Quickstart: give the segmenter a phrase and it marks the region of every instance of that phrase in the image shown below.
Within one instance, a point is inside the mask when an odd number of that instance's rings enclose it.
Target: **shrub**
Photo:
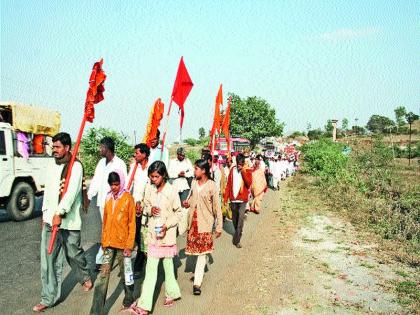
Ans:
[[[355,224],[366,224],[383,237],[387,239],[397,239],[401,241],[408,241],[409,247],[419,249],[420,243],[420,200],[419,196],[420,184],[412,169],[396,165],[393,158],[392,148],[385,144],[380,138],[376,138],[370,147],[365,148],[360,151],[352,152],[348,158],[342,154],[342,145],[326,140],[322,140],[304,145],[303,150],[304,156],[303,171],[316,176],[320,179],[322,194],[334,208],[345,210]],[[414,150],[418,151],[418,146]]]
[[[201,155],[199,151],[195,150],[187,150],[186,153],[186,157],[194,164],[196,160],[200,159],[201,157]]]
[[[348,160],[347,156],[343,154],[344,145],[328,139],[324,139],[306,144],[303,146],[302,151],[304,154],[304,160],[303,171],[313,175],[318,176],[323,180],[328,182],[337,180],[337,179],[342,173],[346,166]]]
[[[107,136],[113,138],[115,142],[115,152],[117,156],[123,160],[128,164],[129,161],[132,157],[134,152],[134,148],[127,143],[127,136],[121,133],[105,128],[95,128],[93,127],[88,130],[88,132],[83,136],[80,149],[80,158],[84,166],[86,176],[93,176],[96,166],[100,159],[101,158],[99,153],[100,141],[103,137]]]

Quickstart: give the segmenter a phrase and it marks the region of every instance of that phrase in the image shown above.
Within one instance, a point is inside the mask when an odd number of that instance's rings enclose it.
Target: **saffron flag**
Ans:
[[[88,88],[85,104],[85,112],[86,120],[92,123],[95,116],[94,111],[94,104],[101,102],[104,98],[103,94],[105,90],[104,84],[106,77],[105,73],[102,69],[103,60],[102,58],[99,62],[95,62],[93,66],[92,72],[90,76],[89,83],[89,90]]]
[[[210,134],[211,139],[212,137],[216,132],[220,133],[221,121],[220,109],[220,105],[223,104],[223,97],[222,88],[222,84],[221,84],[218,91],[215,102],[214,118],[212,128]]]
[[[147,144],[150,148],[151,142],[152,140],[156,138],[157,131],[159,127],[164,114],[164,103],[162,103],[160,98],[158,98],[155,102],[153,107],[150,113],[145,135],[143,139],[143,142]]]
[[[193,83],[186,68],[185,64],[182,57],[181,57],[176,77],[173,88],[172,95],[172,99],[179,107],[181,113],[180,126],[182,129],[184,117],[184,104],[193,86]]]
[[[229,97],[227,107],[224,116],[221,128],[226,139],[228,150],[228,154],[230,157],[230,148],[231,150],[230,141],[230,115],[231,101],[231,97]]]
[[[210,148],[212,148],[216,145],[215,141],[215,137],[216,133],[220,134],[220,131],[222,120],[220,112],[220,107],[223,103],[223,98],[222,85],[221,83],[216,97],[215,104],[214,116],[212,128],[210,132],[210,139],[211,143]]]

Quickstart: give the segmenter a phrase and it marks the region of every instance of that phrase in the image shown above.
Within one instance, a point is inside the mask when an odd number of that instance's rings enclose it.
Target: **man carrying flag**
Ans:
[[[75,273],[78,281],[81,283],[85,292],[89,291],[93,286],[88,269],[84,252],[81,246],[81,225],[80,210],[82,206],[82,196],[83,166],[79,161],[75,161],[72,171],[66,194],[61,198],[61,192],[63,188],[63,182],[67,175],[69,163],[71,159],[71,139],[69,134],[61,132],[53,137],[53,150],[54,160],[49,164],[46,179],[42,210],[43,212],[43,224],[41,242],[41,277],[42,285],[41,302],[33,307],[33,312],[42,312],[46,309],[54,306],[60,297],[63,271],[64,255]],[[56,243],[51,254],[47,252],[53,225],[60,226]]]
[[[80,209],[83,201],[84,208],[87,209],[87,194],[83,182],[83,166],[76,158],[86,122],[92,122],[94,118],[94,105],[103,100],[104,84],[106,76],[102,69],[103,59],[98,62],[95,62],[89,79],[89,87],[86,98],[84,114],[72,155],[70,151],[72,142],[69,133],[59,133],[53,139],[53,152],[55,159],[50,165],[50,169],[47,173],[49,177],[46,181],[44,194],[43,209],[43,226],[41,246],[41,265],[42,297],[41,302],[33,307],[33,312],[42,312],[56,303],[60,297],[64,253],[73,270],[75,270],[78,279],[83,286],[83,291],[89,291],[93,286],[88,270],[84,252],[81,246],[80,233],[81,224]]]
[[[169,152],[167,148],[162,141],[161,145],[160,142],[160,130],[158,129],[156,133],[156,137],[150,142],[150,153],[149,162],[150,164],[154,162],[159,160],[165,163],[165,164],[168,168],[169,160]]]

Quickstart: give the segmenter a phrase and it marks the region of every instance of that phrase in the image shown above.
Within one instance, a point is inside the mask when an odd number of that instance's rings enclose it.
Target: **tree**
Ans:
[[[205,136],[206,135],[205,128],[201,127],[199,129],[199,139],[203,139]]]
[[[309,130],[307,134],[307,135],[310,140],[317,140],[321,138],[322,138],[323,134],[322,130],[318,128],[319,129]]]
[[[197,145],[198,141],[196,139],[190,138],[188,138],[183,141],[188,145],[193,146]]]
[[[364,135],[366,132],[365,128],[364,128],[360,126],[354,125],[356,126],[352,126],[352,130],[354,134],[355,133],[357,135]]]
[[[407,111],[406,113],[406,108],[402,106],[398,106],[400,107],[395,108],[394,112],[395,114],[395,120],[397,125],[397,129],[405,124],[405,122]]]
[[[281,136],[283,133],[284,123],[280,123],[276,117],[275,109],[265,100],[255,96],[242,99],[237,95],[233,94],[229,94],[232,98],[231,107],[231,122],[230,127],[232,136],[240,136],[248,139],[251,141],[251,145],[254,146],[263,138],[269,136]]]
[[[409,124],[409,148],[408,146],[409,152],[409,166],[411,163],[411,130],[412,124],[414,121],[419,119],[419,116],[413,113],[414,112],[410,112],[405,115],[405,117],[406,119]]]
[[[289,137],[291,138],[295,138],[303,136],[305,136],[305,133],[300,131],[293,131],[295,132],[291,133]]]
[[[343,118],[342,121],[342,127],[343,131],[348,131],[349,120],[347,118]]]
[[[325,132],[325,136],[328,137],[332,137],[333,133],[333,129],[334,129],[332,122],[332,120],[330,119],[328,119],[326,125],[324,126]]]
[[[99,152],[100,142],[101,139],[106,136],[113,138],[115,142],[115,152],[117,156],[123,160],[128,164],[133,155],[134,151],[133,147],[127,143],[127,136],[122,133],[119,133],[110,129],[100,127],[100,128],[91,127],[88,131],[83,137],[81,142],[80,153],[80,159],[84,167],[85,174],[88,176],[93,176],[95,168],[101,157]]]
[[[390,127],[395,125],[395,124],[392,120],[387,117],[379,115],[372,115],[369,120],[366,126],[366,128],[370,131],[374,133],[384,133]]]

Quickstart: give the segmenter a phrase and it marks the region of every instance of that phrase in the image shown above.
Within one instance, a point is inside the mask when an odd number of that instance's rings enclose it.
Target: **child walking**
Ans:
[[[215,233],[216,238],[220,237],[222,232],[223,218],[220,204],[219,193],[215,182],[211,179],[209,163],[206,160],[202,159],[195,162],[195,169],[194,171],[195,179],[192,183],[190,197],[184,203],[184,207],[189,208],[189,220],[187,242],[185,253],[188,255],[193,255],[197,256],[197,260],[194,277],[193,295],[201,295],[201,286],[207,262],[207,254],[211,253],[214,249],[212,229],[215,224]]]
[[[132,305],[131,309],[132,313],[141,315],[146,314],[153,309],[153,297],[158,276],[158,265],[162,258],[165,276],[165,289],[166,297],[164,305],[168,307],[173,306],[174,302],[181,297],[180,289],[174,273],[173,257],[177,255],[177,247],[176,243],[177,231],[177,227],[182,215],[180,200],[178,193],[167,181],[169,177],[165,164],[161,161],[155,161],[149,166],[148,173],[151,183],[146,188],[143,211],[149,216],[147,240],[148,251],[147,256],[146,273],[141,295],[138,301]]]
[[[104,311],[104,307],[106,299],[110,274],[114,261],[117,260],[119,267],[121,282],[124,282],[124,286],[125,296],[123,302],[123,309],[129,309],[134,300],[133,294],[134,284],[130,285],[125,284],[124,277],[124,257],[131,257],[131,251],[133,250],[136,231],[136,213],[134,199],[124,188],[125,177],[121,172],[111,172],[108,178],[108,182],[112,191],[108,194],[104,210],[102,233],[102,247],[104,251],[104,258],[95,287],[92,306],[89,314],[103,315]]]

